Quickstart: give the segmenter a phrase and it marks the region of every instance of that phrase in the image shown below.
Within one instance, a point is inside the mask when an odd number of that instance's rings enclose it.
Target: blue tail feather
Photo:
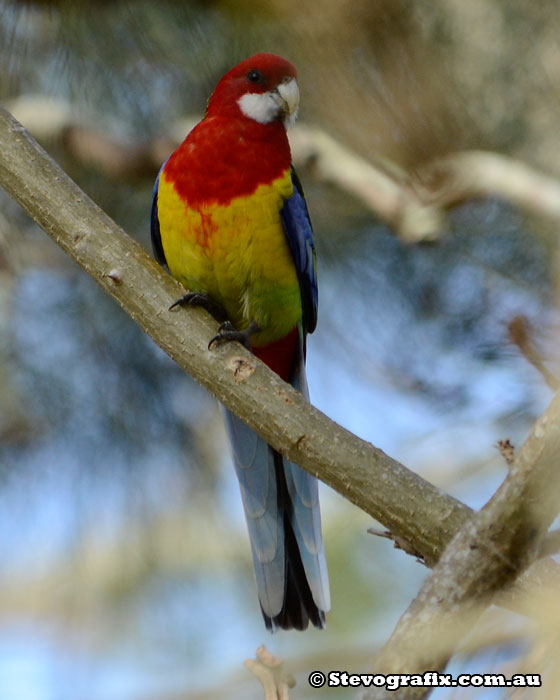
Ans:
[[[226,424],[233,452],[235,467],[239,481],[251,545],[259,600],[267,627],[273,630],[279,627],[286,629],[306,629],[309,622],[318,627],[324,627],[324,613],[330,609],[329,584],[322,536],[318,496],[318,482],[314,477],[284,458],[255,433],[238,417],[226,410]],[[302,358],[296,365],[293,384],[307,396],[307,389]]]

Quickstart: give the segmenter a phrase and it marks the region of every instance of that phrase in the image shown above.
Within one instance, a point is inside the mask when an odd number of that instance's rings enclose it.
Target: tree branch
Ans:
[[[53,239],[86,270],[179,365],[230,409],[241,417],[276,449],[322,480],[408,543],[432,566],[472,511],[373,446],[348,432],[305,401],[303,397],[242,347],[235,344],[208,351],[207,342],[216,333],[216,324],[207,313],[199,309],[168,311],[169,304],[184,292],[183,288],[174,280],[134,241],[85,195],[8,112],[0,107],[0,183],[8,192]],[[559,568],[545,558],[533,566],[534,574],[528,577],[526,585],[552,578],[560,580]]]
[[[298,167],[307,167],[319,181],[328,182],[351,194],[390,226],[401,239],[409,243],[438,239],[445,227],[445,217],[443,211],[436,205],[422,201],[415,191],[405,185],[406,176],[395,163],[387,164],[386,170],[375,166],[341,144],[321,129],[300,124],[290,131],[290,142],[294,163]]]
[[[448,208],[459,203],[476,197],[499,196],[526,211],[558,221],[560,217],[560,183],[555,179],[538,172],[523,162],[498,153],[479,151],[465,151],[448,154],[417,169],[411,177],[409,184],[421,201],[428,205]]]
[[[538,172],[525,163],[501,154],[482,151],[468,151],[452,153],[419,166],[410,174],[386,159],[376,166],[334,139],[320,128],[299,124],[289,133],[294,164],[299,167],[306,167],[318,180],[330,183],[353,196],[388,225],[403,241],[414,242],[438,239],[445,231],[446,210],[461,202],[477,197],[498,196],[527,211],[558,221],[560,217],[560,184],[557,179]],[[176,121],[165,136],[149,141],[126,140],[101,127],[92,116],[76,116],[77,111],[64,100],[37,94],[17,97],[9,103],[11,110],[27,127],[37,139],[43,142],[58,142],[76,160],[103,173],[108,177],[122,179],[155,175],[161,164],[200,118],[192,115]]]
[[[519,452],[506,479],[488,503],[464,525],[447,548],[422,587],[419,594],[400,619],[391,637],[381,651],[375,663],[375,673],[423,673],[427,671],[442,671],[462,637],[469,632],[482,612],[491,603],[494,592],[507,588],[538,554],[547,530],[560,509],[560,471],[557,464],[560,451],[560,394],[557,394],[547,410],[536,423],[529,437]],[[361,696],[362,700],[378,700],[394,696],[414,700],[425,697],[431,688],[411,687],[394,692],[378,689],[366,692]]]
[[[404,241],[413,242],[439,237],[445,226],[445,217],[439,208],[422,202],[413,189],[404,186],[405,176],[394,163],[384,170],[368,162],[339,143],[320,129],[299,124],[289,132],[293,160],[296,166],[309,168],[315,177],[332,184],[349,193],[391,226]],[[166,157],[182,140],[187,132],[199,121],[199,117],[191,116],[177,121],[165,137],[149,142],[125,141],[92,124],[92,119],[76,119],[74,110],[62,99],[55,100],[37,95],[19,97],[10,103],[12,111],[40,141],[58,140],[76,160],[100,171],[109,177],[121,179],[155,174]]]

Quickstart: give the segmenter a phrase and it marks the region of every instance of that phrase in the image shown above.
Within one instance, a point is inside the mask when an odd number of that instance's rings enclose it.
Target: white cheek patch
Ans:
[[[243,114],[261,124],[267,124],[277,119],[282,113],[283,107],[283,103],[280,95],[272,92],[266,92],[264,93],[246,93],[238,100],[238,104]]]

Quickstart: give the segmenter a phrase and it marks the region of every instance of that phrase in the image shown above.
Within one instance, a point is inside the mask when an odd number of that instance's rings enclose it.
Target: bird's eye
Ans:
[[[263,77],[260,71],[253,69],[252,71],[251,69],[247,75],[247,79],[251,82],[254,83],[258,83],[263,81]]]

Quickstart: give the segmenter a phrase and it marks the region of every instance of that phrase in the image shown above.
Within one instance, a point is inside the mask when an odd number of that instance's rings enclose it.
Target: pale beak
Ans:
[[[292,126],[295,122],[298,110],[300,97],[298,85],[295,78],[290,78],[287,80],[279,84],[276,89],[281,98],[284,114],[284,122],[286,127]]]

